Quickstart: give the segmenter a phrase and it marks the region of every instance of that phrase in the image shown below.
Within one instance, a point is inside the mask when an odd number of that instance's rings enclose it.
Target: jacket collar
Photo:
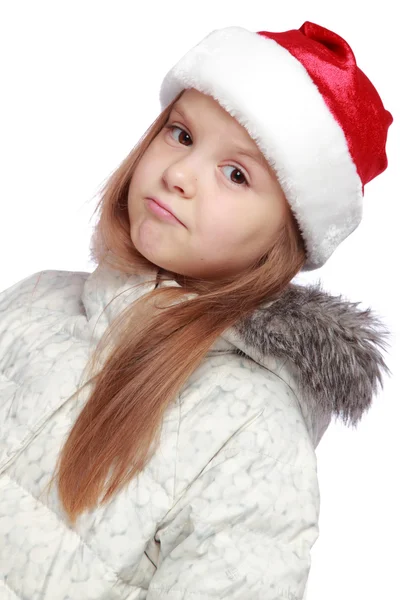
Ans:
[[[380,351],[388,346],[385,339],[390,333],[379,318],[370,309],[362,310],[358,308],[359,302],[346,301],[340,296],[335,296],[322,289],[322,285],[319,281],[313,284],[301,285],[291,282],[277,300],[267,302],[221,335],[222,349],[224,343],[269,369],[283,373],[286,381],[292,382],[306,402],[311,415],[325,417],[338,416],[346,423],[355,425],[370,406],[378,385],[383,386],[383,372],[391,374]],[[146,281],[149,275],[127,275],[103,266],[90,274],[85,283],[82,298],[88,319],[95,331],[95,340],[100,338],[106,328],[119,312],[138,297],[154,288],[154,283],[131,289],[133,285]],[[180,287],[176,281],[161,280],[159,285]],[[158,272],[155,268],[149,278],[154,280]]]

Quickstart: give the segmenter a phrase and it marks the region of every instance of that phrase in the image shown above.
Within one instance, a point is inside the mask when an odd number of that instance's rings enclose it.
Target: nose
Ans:
[[[197,184],[197,177],[194,172],[192,167],[184,159],[175,162],[165,169],[163,176],[164,183],[169,190],[174,193],[189,198],[194,196]]]

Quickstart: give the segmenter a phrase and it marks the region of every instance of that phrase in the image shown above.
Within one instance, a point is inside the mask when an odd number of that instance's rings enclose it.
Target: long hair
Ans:
[[[215,281],[206,281],[185,276],[181,286],[153,289],[125,308],[112,322],[98,343],[85,369],[91,376],[75,394],[91,383],[92,389],[60,452],[52,482],[57,478],[60,500],[72,525],[81,513],[107,502],[147,465],[159,444],[163,415],[222,332],[253,311],[262,303],[277,297],[301,269],[306,259],[306,252],[297,222],[289,209],[288,217],[283,227],[258,259],[244,273]],[[131,240],[127,203],[129,184],[138,162],[152,141],[166,124],[173,104],[181,96],[182,92],[160,114],[101,189],[100,200],[95,210],[101,210],[92,238],[91,257],[98,264],[106,264],[129,275],[143,272],[154,266],[135,249]],[[166,271],[167,279],[174,280],[178,274]]]

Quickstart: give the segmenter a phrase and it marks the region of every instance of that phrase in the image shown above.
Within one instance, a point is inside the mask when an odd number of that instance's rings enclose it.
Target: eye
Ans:
[[[190,135],[185,130],[178,126],[174,125],[167,125],[166,128],[170,131],[170,135],[173,137],[173,130],[178,129],[183,133],[179,134],[177,139],[172,138],[181,143],[185,137],[190,139]],[[237,186],[245,185],[250,186],[246,178],[243,173],[239,168],[234,165],[226,165],[222,168],[231,168],[235,169],[231,172],[240,173],[242,177],[242,181],[240,182],[233,181],[229,178],[230,182]],[[185,145],[187,144],[182,144]]]
[[[239,173],[241,175],[242,179],[241,183],[240,181],[238,182],[230,180],[231,181],[236,185],[243,185],[243,183],[247,186],[249,185],[246,178],[241,170],[236,167],[233,165],[226,165],[222,168],[232,168],[235,170],[231,172]]]
[[[175,129],[180,129],[184,134],[185,135],[190,137],[190,136],[186,131],[179,127],[174,125],[169,125],[168,127],[167,125],[167,129],[171,131],[171,134],[170,134],[172,137],[172,131]],[[177,142],[178,140],[179,142],[181,137],[179,134]]]

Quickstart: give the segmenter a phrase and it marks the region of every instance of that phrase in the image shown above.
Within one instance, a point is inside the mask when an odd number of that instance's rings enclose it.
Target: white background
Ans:
[[[356,431],[333,422],[317,448],[321,498],[320,535],[312,550],[312,562],[306,600],[371,600],[400,597],[398,580],[400,523],[399,466],[399,357],[399,192],[398,188],[400,107],[398,55],[398,24],[393,0],[324,3],[320,0],[287,2],[245,1],[194,2],[173,0],[162,2],[14,1],[0,4],[0,162],[0,291],[39,269],[93,271],[88,252],[98,190],[160,112],[158,94],[162,78],[180,57],[212,30],[236,24],[253,31],[297,29],[308,19],[342,35],[353,48],[358,64],[378,89],[386,108],[394,115],[387,142],[388,169],[365,187],[364,218],[357,230],[342,243],[323,269],[297,277],[303,283],[321,278],[325,289],[376,311],[393,333],[386,359],[393,376],[384,380],[384,392],[380,390]]]

